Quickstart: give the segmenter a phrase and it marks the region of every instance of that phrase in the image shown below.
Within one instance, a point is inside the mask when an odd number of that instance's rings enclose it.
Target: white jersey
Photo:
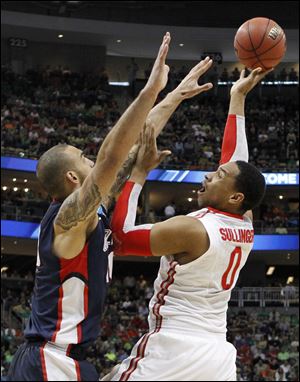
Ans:
[[[250,218],[224,213],[211,208],[205,208],[188,215],[201,221],[208,234],[210,242],[208,251],[192,262],[182,265],[178,264],[172,256],[163,256],[161,259],[159,272],[154,284],[154,295],[149,304],[149,322],[150,330],[157,329],[162,330],[166,328],[187,331],[208,332],[218,334],[226,334],[226,314],[232,290],[236,283],[241,269],[245,263],[253,245],[254,232]]]
[[[113,368],[111,372],[101,380],[106,381],[236,381],[236,350],[232,344],[226,341],[226,313],[231,292],[235,285],[239,275],[240,270],[244,265],[253,245],[253,227],[250,218],[227,214],[208,208],[187,215],[199,219],[207,230],[210,242],[209,249],[199,258],[185,265],[178,264],[172,256],[162,256],[158,276],[154,285],[154,295],[149,304],[149,332],[142,337],[133,348],[130,356],[121,363]]]

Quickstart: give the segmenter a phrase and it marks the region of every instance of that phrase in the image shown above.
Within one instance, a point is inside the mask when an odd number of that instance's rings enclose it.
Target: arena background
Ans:
[[[246,103],[246,120],[250,159],[265,174],[268,185],[266,196],[261,206],[255,212],[255,246],[233,292],[228,313],[228,338],[238,349],[238,381],[299,381],[298,369],[299,295],[298,283],[299,219],[299,162],[298,153],[299,131],[298,97],[299,79],[299,3],[295,1],[225,1],[183,1],[179,2],[157,1],[2,1],[1,6],[1,198],[1,377],[3,381],[18,344],[23,342],[22,333],[30,312],[30,297],[34,279],[38,225],[50,202],[38,185],[34,172],[37,158],[49,147],[60,142],[67,142],[87,151],[87,155],[94,157],[106,134],[145,83],[163,33],[170,30],[172,40],[167,62],[171,67],[168,85],[162,96],[172,89],[195,63],[208,53],[215,59],[214,68],[208,72],[205,79],[214,82],[214,90],[181,105],[158,140],[160,147],[172,149],[173,156],[150,174],[142,195],[137,223],[160,221],[174,214],[184,214],[197,208],[196,197],[197,184],[203,176],[203,172],[214,169],[220,158],[220,144],[228,108],[230,84],[237,79],[242,66],[236,59],[233,47],[233,38],[238,27],[249,18],[262,16],[274,19],[286,31],[288,52],[273,73],[248,96]],[[125,258],[114,261],[114,273],[103,318],[101,335],[89,352],[89,358],[103,376],[115,364],[125,358],[140,335],[147,330],[147,304],[152,295],[152,284],[158,269],[158,259]]]

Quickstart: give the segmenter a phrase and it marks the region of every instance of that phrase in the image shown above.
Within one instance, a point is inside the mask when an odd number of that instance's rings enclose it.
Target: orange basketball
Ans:
[[[275,67],[282,59],[286,51],[286,38],[283,29],[274,21],[270,19],[261,17],[257,17],[249,20],[242,24],[235,35],[234,44],[234,48],[237,56],[240,62],[250,69],[254,69],[261,66],[264,71],[265,70]]]

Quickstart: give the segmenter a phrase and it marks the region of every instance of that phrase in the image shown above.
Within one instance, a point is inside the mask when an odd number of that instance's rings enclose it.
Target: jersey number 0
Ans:
[[[235,248],[231,253],[229,263],[227,268],[225,272],[222,277],[222,286],[224,290],[226,290],[230,289],[234,281],[235,276],[241,261],[242,253],[241,247],[235,247]],[[231,271],[231,275],[228,283],[228,277],[230,273]]]

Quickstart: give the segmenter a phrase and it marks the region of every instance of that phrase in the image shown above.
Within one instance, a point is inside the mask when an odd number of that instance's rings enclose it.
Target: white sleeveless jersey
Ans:
[[[176,262],[172,256],[163,256],[161,259],[159,272],[154,284],[154,295],[149,304],[149,322],[150,330],[158,331],[166,329],[172,329],[203,333],[225,335],[226,331],[226,314],[232,290],[236,283],[241,269],[244,265],[253,246],[254,232],[252,223],[249,217],[229,214],[210,208],[205,208],[188,215],[201,221],[207,231],[210,241],[209,250],[197,259],[187,264],[181,265]]]

